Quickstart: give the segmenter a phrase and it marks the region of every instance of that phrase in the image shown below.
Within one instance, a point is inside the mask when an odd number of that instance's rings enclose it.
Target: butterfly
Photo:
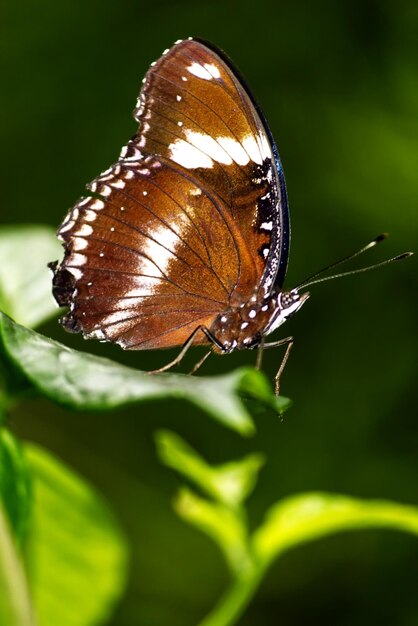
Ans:
[[[291,337],[265,344],[265,338],[299,310],[310,294],[283,288],[288,261],[290,238],[290,224],[285,179],[277,148],[267,123],[243,79],[223,52],[201,39],[179,40],[151,65],[143,81],[134,115],[139,124],[138,133],[123,147],[118,161],[87,186],[88,192],[69,212],[57,232],[65,248],[63,261],[49,264],[54,273],[53,294],[58,304],[69,309],[61,321],[66,330],[83,334],[87,338],[113,342],[130,351],[184,346],[175,360],[156,371],[164,371],[179,362],[190,345],[211,344],[211,350],[224,354],[237,350],[273,347],[287,344],[286,356],[293,342]],[[287,355],[276,377],[276,393],[280,374]]]

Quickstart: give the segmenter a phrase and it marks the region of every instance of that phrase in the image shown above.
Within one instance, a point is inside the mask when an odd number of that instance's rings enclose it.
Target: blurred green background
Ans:
[[[268,119],[284,163],[291,208],[292,246],[287,284],[291,287],[313,272],[386,230],[391,239],[364,259],[364,263],[416,248],[418,228],[418,4],[413,1],[294,2],[174,2],[41,0],[35,2],[3,3],[0,27],[0,50],[3,79],[0,122],[2,188],[0,222],[57,224],[83,191],[84,184],[117,159],[121,145],[136,131],[131,114],[147,66],[177,39],[193,35],[207,38],[225,50],[244,73]],[[221,558],[209,540],[177,519],[169,503],[179,480],[156,461],[152,432],[166,426],[178,432],[212,462],[222,462],[257,449],[269,458],[250,504],[251,520],[256,526],[267,506],[284,495],[311,489],[341,492],[361,497],[382,497],[418,505],[417,344],[417,257],[373,273],[311,288],[313,297],[283,332],[295,334],[296,342],[282,381],[282,393],[294,399],[294,406],[281,421],[270,414],[257,417],[257,436],[244,441],[186,403],[166,401],[108,414],[70,413],[45,401],[27,402],[12,419],[15,433],[47,446],[96,485],[113,505],[129,536],[133,550],[129,591],[111,626],[185,626],[195,624],[215,602],[228,580]],[[240,625],[266,626],[418,624],[418,544],[411,536],[370,531],[327,539],[290,553],[272,569]],[[130,353],[68,335],[52,320],[41,331],[76,348],[88,350],[145,370],[160,366],[172,356],[165,353]],[[226,371],[255,359],[252,352],[210,359],[203,373]],[[275,350],[265,355],[265,371],[272,377],[281,357]]]

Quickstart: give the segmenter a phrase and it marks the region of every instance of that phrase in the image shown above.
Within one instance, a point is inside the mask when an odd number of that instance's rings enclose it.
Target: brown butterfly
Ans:
[[[64,242],[65,254],[62,262],[49,264],[54,271],[53,293],[58,305],[70,307],[61,322],[66,330],[83,333],[84,337],[114,342],[126,349],[137,350],[184,346],[177,358],[159,371],[164,371],[178,362],[191,344],[209,344],[218,352],[288,345],[286,356],[276,377],[276,387],[292,341],[290,337],[265,345],[264,338],[282,324],[302,306],[310,294],[282,288],[288,261],[290,230],[285,181],[277,149],[265,119],[241,77],[223,53],[211,45],[196,38],[178,42],[153,63],[145,76],[134,114],[139,124],[138,132],[123,148],[118,162],[88,185],[89,193],[78,201],[59,228],[58,236]],[[364,247],[362,251],[375,244],[381,237]]]

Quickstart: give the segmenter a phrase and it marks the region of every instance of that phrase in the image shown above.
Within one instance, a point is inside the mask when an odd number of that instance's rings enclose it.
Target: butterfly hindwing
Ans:
[[[209,326],[217,314],[227,306],[229,295],[243,276],[247,277],[248,291],[256,274],[249,254],[241,255],[246,248],[226,208],[188,178],[188,174],[172,164],[165,164],[154,157],[147,157],[137,162],[119,163],[90,184],[90,190],[98,196],[84,198],[77,204],[61,227],[59,235],[66,245],[66,256],[56,277],[56,296],[60,294],[60,303],[71,306],[63,324],[69,329],[83,332],[86,336],[114,341],[126,348],[164,347],[183,343],[199,323]]]

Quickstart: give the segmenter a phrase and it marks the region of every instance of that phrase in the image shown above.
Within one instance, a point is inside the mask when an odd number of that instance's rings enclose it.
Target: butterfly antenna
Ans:
[[[367,250],[373,247],[388,237],[388,233],[383,233],[357,251],[331,264],[312,275],[300,284],[298,285],[296,289],[307,287],[318,283],[342,277],[365,272],[388,264],[412,256],[413,252],[407,252],[381,262],[365,267],[320,278],[316,278],[326,272],[358,256]]]

